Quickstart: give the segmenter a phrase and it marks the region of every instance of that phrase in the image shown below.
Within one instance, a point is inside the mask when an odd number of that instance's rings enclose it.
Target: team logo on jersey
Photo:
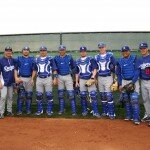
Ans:
[[[150,63],[143,63],[145,64],[141,64],[140,67],[142,69],[146,69],[144,68],[150,67]]]
[[[14,66],[8,66],[10,67],[6,66],[4,68],[5,73],[6,72],[8,72],[14,70]]]

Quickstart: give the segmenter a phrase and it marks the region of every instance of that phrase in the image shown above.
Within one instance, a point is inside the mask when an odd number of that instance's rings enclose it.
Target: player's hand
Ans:
[[[120,86],[119,87],[119,91],[122,91],[122,88],[124,87]]]
[[[80,87],[79,83],[77,82],[76,81],[75,87]]]
[[[33,87],[34,85],[34,80],[32,79],[31,78],[30,83]]]
[[[17,78],[15,79],[16,83],[22,83],[24,81],[19,78]]]
[[[53,85],[58,85],[58,79],[56,78],[54,78],[53,83]]]
[[[1,80],[0,83],[0,89],[4,88],[3,87]]]

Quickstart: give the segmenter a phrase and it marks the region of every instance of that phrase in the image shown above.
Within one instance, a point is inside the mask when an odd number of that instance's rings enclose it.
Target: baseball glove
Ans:
[[[90,79],[86,81],[85,85],[86,87],[90,87],[91,85],[95,84],[95,79]]]
[[[113,92],[118,90],[118,83],[116,79],[112,82],[114,83],[110,86],[111,91]]]
[[[125,85],[124,87],[123,85],[122,92],[130,93],[134,92],[135,88],[135,84],[133,82],[129,82],[131,83]]]

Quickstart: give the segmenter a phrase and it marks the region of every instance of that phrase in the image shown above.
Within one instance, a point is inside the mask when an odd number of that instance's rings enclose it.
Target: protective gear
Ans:
[[[43,98],[43,94],[41,92],[37,92],[37,96],[36,94],[37,98],[37,101],[36,99],[37,105],[37,112],[35,114],[38,116],[42,114],[43,114],[43,106],[42,102]]]
[[[100,92],[100,97],[102,105],[102,115],[103,117],[107,116],[108,111],[108,107],[107,100],[105,94],[105,92]]]
[[[61,115],[64,111],[65,106],[65,102],[63,98],[64,96],[64,90],[58,90],[58,94],[59,102],[59,113],[57,114]]]
[[[83,116],[86,116],[88,112],[87,107],[87,101],[86,96],[87,98],[87,92],[85,91],[81,91],[83,92],[80,92],[81,101],[82,113]]]
[[[26,113],[29,114],[31,113],[31,105],[32,97],[33,93],[30,91],[31,92],[26,92]]]
[[[123,85],[122,92],[130,93],[134,92],[135,88],[135,84],[133,82],[129,82],[131,83],[125,85],[124,87]]]
[[[137,92],[134,92],[130,94],[130,97],[133,111],[133,121],[135,122],[139,122],[140,118],[140,114],[139,101],[139,97]]]
[[[91,90],[90,95],[92,102],[93,117],[94,116],[99,118],[100,116],[98,109],[98,106],[97,95],[96,91],[92,91]]]
[[[85,84],[86,87],[90,87],[91,85],[95,84],[95,79],[90,78],[92,79],[87,80]]]
[[[52,92],[46,92],[47,108],[46,112],[48,116],[50,116],[54,113],[52,112],[53,106],[53,99]]]
[[[117,79],[114,79],[113,83],[110,87],[111,91],[113,92],[118,90],[118,84]]]
[[[115,117],[115,106],[114,105],[112,92],[105,92],[108,104],[108,114],[110,119],[114,119]]]
[[[67,91],[69,100],[74,99],[75,98],[74,91],[75,90],[69,90]]]

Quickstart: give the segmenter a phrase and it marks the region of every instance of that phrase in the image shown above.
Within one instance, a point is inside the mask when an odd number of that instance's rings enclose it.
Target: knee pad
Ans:
[[[44,93],[40,92],[37,91],[36,95],[37,101],[41,101],[43,98],[43,94]]]
[[[112,102],[113,100],[113,96],[112,92],[105,92],[105,97],[106,95],[107,102]]]
[[[87,94],[87,92],[85,91],[81,91],[80,94],[81,99],[86,100]]]
[[[62,99],[64,96],[64,90],[62,89],[63,90],[58,90],[58,95],[59,99]]]
[[[97,100],[97,92],[96,91],[92,91],[90,92],[90,96],[93,102],[94,99],[95,100]]]
[[[51,100],[52,102],[53,97],[52,92],[48,91],[50,92],[46,92],[46,94],[45,92],[46,98],[47,101]]]
[[[123,100],[121,101],[128,102],[130,101],[130,98],[128,94],[126,93],[122,93],[122,96],[121,94],[122,97],[119,97]]]
[[[21,99],[25,99],[26,97],[26,91],[20,91],[18,94],[18,98]]]
[[[29,91],[27,92],[26,93],[26,98],[31,100],[32,98],[33,92]]]
[[[74,99],[74,90],[68,90],[67,93],[68,91],[69,100]]]
[[[139,100],[139,96],[137,92],[134,92],[130,94],[131,103],[134,104],[138,104]]]

